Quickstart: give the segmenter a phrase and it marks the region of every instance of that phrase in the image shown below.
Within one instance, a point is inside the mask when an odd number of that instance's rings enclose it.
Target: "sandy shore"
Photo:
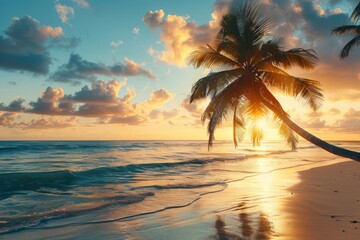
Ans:
[[[207,195],[188,207],[180,209],[174,209],[157,215],[148,220],[156,222],[162,219],[168,222],[160,229],[149,229],[139,233],[139,238],[146,239],[165,239],[169,238],[182,240],[185,235],[191,239],[245,239],[318,240],[345,240],[360,239],[360,163],[343,159],[335,158],[331,161],[323,162],[270,172],[230,183],[227,189],[221,192]],[[264,163],[259,160],[260,165],[265,164],[268,159],[264,159]]]
[[[288,197],[288,202],[285,211],[290,213],[289,224],[291,239],[344,239],[349,240],[354,239],[360,239],[360,163],[352,161],[327,166],[319,167],[299,172],[301,182],[297,184],[289,189],[292,193],[292,197]]]

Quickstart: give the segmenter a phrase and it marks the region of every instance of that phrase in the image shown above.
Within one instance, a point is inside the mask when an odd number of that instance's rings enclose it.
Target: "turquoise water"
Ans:
[[[282,142],[265,143],[262,147],[253,148],[250,144],[243,144],[236,151],[231,142],[217,142],[211,152],[207,151],[207,142],[197,141],[2,141],[0,147],[0,238],[37,239],[44,234],[44,238],[77,239],[83,237],[87,239],[97,239],[106,237],[110,239],[127,239],[136,238],[134,234],[162,224],[154,222],[146,223],[146,219],[153,218],[156,214],[176,208],[184,208],[199,200],[204,196],[224,190],[230,182],[237,181],[247,177],[279,169],[331,160],[332,156],[303,141],[296,152],[289,151],[288,147]],[[271,165],[270,169],[261,170],[254,163],[254,159],[267,158]],[[359,142],[337,142],[338,145],[358,150]],[[109,229],[105,226],[116,223],[122,225],[117,229]],[[138,220],[142,223],[134,224],[134,220]]]

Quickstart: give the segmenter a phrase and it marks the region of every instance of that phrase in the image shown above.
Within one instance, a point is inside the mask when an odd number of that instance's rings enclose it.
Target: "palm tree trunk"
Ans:
[[[294,123],[290,118],[286,116],[285,112],[280,112],[283,111],[279,109],[269,102],[265,100],[266,101],[263,101],[266,106],[277,114],[288,126],[289,127],[299,135],[310,142],[319,147],[329,152],[342,157],[349,158],[353,160],[358,161],[360,162],[360,153],[346,149],[335,146],[324,141],[311,134]]]
[[[310,142],[319,147],[329,152],[339,156],[352,159],[360,162],[360,153],[346,149],[335,146],[324,141],[311,134],[297,125],[286,116],[282,116],[282,120],[294,131],[299,135]]]

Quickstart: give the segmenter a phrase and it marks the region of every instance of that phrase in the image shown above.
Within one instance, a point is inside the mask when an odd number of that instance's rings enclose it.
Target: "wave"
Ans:
[[[223,182],[209,182],[211,183],[189,184],[178,184],[160,185],[155,185],[143,186],[131,188],[131,190],[143,189],[147,189],[150,188],[162,190],[165,189],[188,189],[203,188],[215,186],[227,186],[227,183]]]
[[[39,226],[37,225],[56,219],[60,219],[62,218],[76,216],[81,214],[85,214],[92,211],[99,210],[104,208],[122,205],[126,205],[136,203],[143,201],[147,197],[154,196],[154,192],[146,192],[144,193],[134,194],[115,196],[117,197],[105,198],[99,202],[94,202],[91,204],[86,204],[87,207],[84,207],[79,204],[75,204],[69,208],[64,208],[53,210],[54,211],[36,213],[29,215],[17,217],[12,217],[6,218],[0,217],[0,234],[5,234],[13,232],[20,231],[27,228]]]
[[[111,149],[118,151],[129,151],[141,149],[146,149],[151,147],[145,143],[138,143],[116,142],[102,142],[104,141],[96,142],[76,142],[78,141],[70,142],[48,142],[36,141],[34,142],[6,142],[6,145],[0,146],[0,154],[9,153],[14,153],[26,151],[35,152],[48,152],[49,150],[54,151],[58,150],[67,151],[73,151],[90,150],[88,149],[99,151],[104,150],[102,151],[107,151]]]
[[[183,172],[187,170],[196,171],[196,169],[208,164],[216,163],[240,161],[247,159],[261,157],[276,154],[284,154],[292,151],[275,151],[270,153],[246,155],[232,155],[224,157],[216,157],[197,159],[193,159],[186,161],[154,163],[130,164],[122,166],[101,167],[82,171],[74,171],[66,170],[46,172],[29,172],[7,173],[0,174],[0,198],[5,198],[19,191],[24,190],[36,191],[42,188],[53,188],[63,190],[65,190],[75,185],[80,185],[80,186],[101,184],[108,183],[126,183],[138,174],[146,173],[152,175],[169,170],[173,171],[179,168],[179,172]]]

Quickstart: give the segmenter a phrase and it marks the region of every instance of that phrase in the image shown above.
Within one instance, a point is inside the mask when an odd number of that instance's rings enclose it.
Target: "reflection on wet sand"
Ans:
[[[218,215],[216,220],[214,226],[216,232],[215,239],[222,240],[249,240],[253,239],[260,240],[270,240],[273,234],[273,230],[272,225],[265,213],[261,212],[248,214],[250,213],[242,212],[238,215],[238,222],[230,221],[230,224],[227,225],[225,221],[222,216]]]

